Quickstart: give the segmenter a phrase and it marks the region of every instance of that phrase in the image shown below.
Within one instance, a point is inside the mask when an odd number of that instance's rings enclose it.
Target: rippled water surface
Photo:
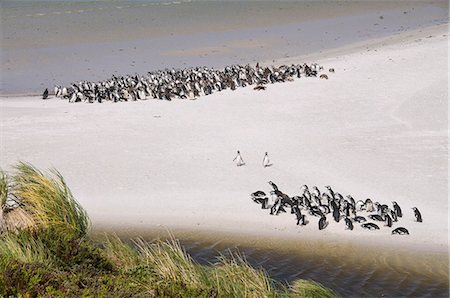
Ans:
[[[308,253],[297,253],[257,248],[251,248],[238,245],[227,245],[219,242],[211,243],[200,241],[181,241],[187,252],[198,262],[204,264],[214,262],[220,254],[227,255],[231,252],[240,252],[252,266],[263,268],[276,280],[289,283],[296,279],[310,279],[321,283],[345,297],[449,297],[448,260],[435,257],[423,258],[399,254],[387,256],[371,252],[367,254],[369,258],[363,260],[350,251],[346,252],[341,250],[337,255],[331,250],[324,254],[324,250],[315,254],[313,245]]]

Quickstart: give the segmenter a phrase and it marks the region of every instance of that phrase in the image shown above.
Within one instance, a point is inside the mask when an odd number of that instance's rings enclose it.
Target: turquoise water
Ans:
[[[1,48],[2,71],[0,92],[4,94],[25,93],[40,93],[56,84],[66,85],[72,82],[83,80],[100,80],[108,78],[112,75],[144,74],[148,71],[168,67],[204,66],[220,67],[231,64],[252,63],[285,57],[297,56],[340,46],[355,42],[448,22],[448,4],[444,2],[398,1],[383,2],[369,1],[261,2],[245,1],[95,1],[2,1],[1,18],[2,29]]]

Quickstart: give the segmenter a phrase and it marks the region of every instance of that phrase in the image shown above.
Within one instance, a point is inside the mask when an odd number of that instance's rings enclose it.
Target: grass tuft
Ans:
[[[319,283],[313,281],[303,280],[297,280],[293,282],[291,288],[292,292],[296,294],[300,297],[307,298],[314,298],[318,297],[325,298],[332,298],[337,297],[337,294],[325,287]]]
[[[203,273],[200,266],[194,264],[193,260],[185,252],[178,241],[174,239],[171,239],[166,242],[158,241],[149,244],[140,238],[134,241],[141,259],[146,265],[150,267],[153,273],[158,277],[161,282],[165,283],[172,282],[177,284],[189,286],[191,288],[196,289],[200,289],[204,283],[203,282]]]
[[[0,168],[0,206],[3,209],[4,206],[6,206],[6,204],[9,192],[9,178],[7,174]]]
[[[15,196],[19,199],[24,209],[33,219],[38,226],[38,228],[47,229],[64,236],[68,240],[72,238],[85,236],[89,228],[89,220],[86,212],[74,198],[71,192],[67,186],[61,174],[55,170],[52,171],[53,176],[48,176],[38,170],[28,163],[21,162],[15,167],[17,172],[13,177],[13,184]]]
[[[51,263],[52,258],[44,243],[38,238],[34,238],[26,231],[19,231],[15,233],[7,233],[0,238],[0,271],[5,271],[12,262],[17,261],[24,263]]]
[[[217,288],[219,296],[244,297],[274,297],[275,292],[272,286],[273,282],[264,270],[257,270],[250,266],[241,255],[231,255],[228,259],[223,256],[219,257],[218,261],[211,272],[212,277],[214,281],[214,286]]]
[[[105,234],[104,246],[103,251],[106,258],[110,260],[117,267],[124,271],[128,271],[133,269],[141,264],[141,260],[137,252],[137,250],[126,244],[116,235],[109,236]]]

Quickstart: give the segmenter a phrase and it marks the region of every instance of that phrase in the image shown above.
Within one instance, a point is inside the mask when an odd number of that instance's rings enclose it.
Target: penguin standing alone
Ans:
[[[414,214],[416,218],[417,223],[418,222],[422,222],[422,217],[420,211],[415,207],[411,208],[414,210]]]
[[[234,162],[235,160],[238,167],[244,165],[245,165],[245,163],[241,155],[239,150],[238,149],[236,157],[233,160]]]
[[[49,93],[48,89],[45,89],[44,93],[43,94],[42,99],[44,99],[44,100],[48,98]]]
[[[268,155],[268,152],[265,152],[265,155],[263,159],[263,166],[264,168],[269,167],[271,166]]]

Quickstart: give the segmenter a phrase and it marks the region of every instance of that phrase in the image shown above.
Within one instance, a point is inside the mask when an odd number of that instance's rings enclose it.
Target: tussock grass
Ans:
[[[11,262],[18,261],[24,263],[51,263],[51,257],[44,243],[38,238],[32,238],[28,232],[17,232],[15,233],[10,233],[3,235],[0,239],[0,270],[4,271]]]
[[[0,168],[0,206],[5,206],[7,201],[9,190],[9,179],[7,174]]]
[[[138,255],[137,250],[126,244],[116,235],[105,235],[104,246],[103,251],[105,256],[115,264],[119,268],[125,271],[128,271],[140,265],[142,260]]]
[[[46,175],[28,163],[20,162],[15,168],[17,172],[12,178],[14,193],[23,205],[24,210],[31,216],[39,228],[51,230],[67,239],[83,236],[87,234],[89,227],[89,221],[87,213],[74,198],[71,192],[67,186],[61,174],[55,170],[52,171],[53,176]]]
[[[0,199],[5,228],[0,235],[0,297],[19,296],[73,297],[88,296],[145,297],[329,297],[336,297],[334,293],[313,282],[298,280],[290,287],[282,286],[269,277],[265,271],[252,268],[241,255],[222,256],[218,258],[217,262],[208,266],[199,265],[185,252],[179,241],[172,237],[166,241],[147,242],[140,238],[134,240],[131,245],[125,243],[115,235],[106,237],[102,243],[96,243],[89,239],[89,219],[87,213],[73,197],[61,174],[55,170],[51,171],[51,175],[45,174],[29,164],[21,162],[15,168],[16,172],[11,176],[0,170]],[[14,208],[5,208],[11,195],[14,199]]]
[[[191,258],[185,252],[178,241],[174,239],[169,240],[166,242],[160,241],[156,241],[150,244],[141,239],[137,239],[135,242],[139,255],[146,265],[150,267],[153,273],[157,276],[159,281],[167,283],[170,282],[187,285],[194,289],[201,289],[204,284],[204,277],[200,266],[196,265]]]
[[[337,297],[337,294],[325,287],[319,283],[313,281],[303,280],[297,280],[293,282],[291,288],[292,292],[300,297],[307,298],[314,298],[318,297],[325,298],[332,298]]]
[[[219,257],[219,260],[212,269],[211,273],[215,288],[217,288],[219,296],[244,297],[275,297],[275,291],[273,288],[274,281],[270,279],[267,273],[263,270],[257,270],[252,267],[239,255],[232,255],[228,258],[223,256]]]

